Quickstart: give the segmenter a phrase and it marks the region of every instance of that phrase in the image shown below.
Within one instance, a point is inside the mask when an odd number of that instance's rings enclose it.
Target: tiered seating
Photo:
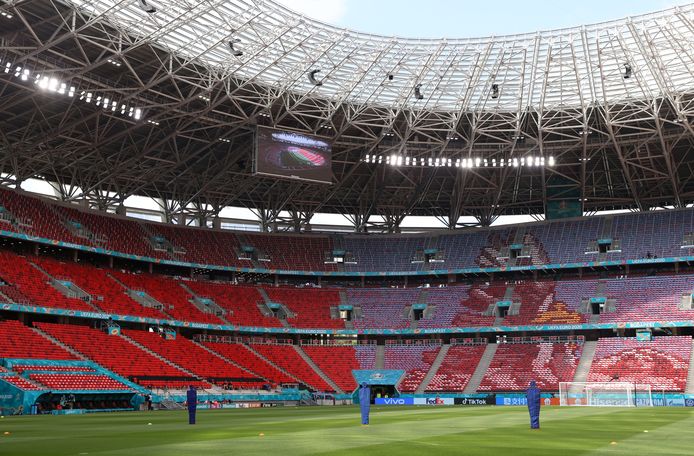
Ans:
[[[23,377],[16,375],[7,375],[3,376],[0,376],[0,380],[3,380],[15,386],[24,390],[39,390],[44,389],[39,386],[29,381]]]
[[[239,266],[251,266],[248,262],[237,260],[236,249],[242,244],[248,243],[269,254],[271,261],[259,265],[273,269],[323,271],[335,271],[336,265],[323,263],[323,254],[337,245],[354,254],[358,264],[343,265],[346,271],[408,271],[444,268],[500,267],[507,263],[497,258],[499,248],[519,239],[531,247],[531,259],[518,259],[514,265],[587,262],[609,259],[613,260],[642,259],[649,254],[661,257],[670,257],[690,253],[692,249],[680,249],[683,237],[694,225],[694,213],[691,209],[672,211],[657,211],[635,214],[613,215],[611,229],[606,231],[606,217],[527,224],[512,228],[489,228],[460,233],[435,235],[396,235],[382,236],[346,235],[337,239],[326,235],[238,234],[216,230],[151,223],[143,224],[117,216],[70,207],[7,189],[0,189],[0,207],[21,220],[32,222],[31,228],[0,222],[2,229],[78,244],[103,246],[103,243],[74,236],[66,226],[66,221],[78,221],[98,237],[107,239],[106,248],[125,253],[160,258],[174,258],[193,263]],[[585,255],[586,245],[604,235],[621,240],[623,251],[597,255]],[[444,250],[445,263],[432,265],[410,263],[415,252],[426,247]],[[152,235],[162,235],[174,245],[186,249],[185,255],[153,251],[147,237]]]
[[[236,250],[239,244],[238,240],[234,234],[230,232],[226,233],[204,228],[189,227],[185,228],[158,223],[146,223],[145,226],[149,232],[163,237],[176,248],[183,248],[186,253],[168,255],[164,252],[160,252],[160,254],[180,260],[200,264],[211,264],[237,266],[248,266],[238,262]]]
[[[354,347],[348,346],[319,346],[305,345],[301,347],[307,355],[308,354],[321,371],[329,377],[340,388],[345,392],[351,392],[355,390],[357,386],[351,371],[361,369],[356,357]]]
[[[200,377],[207,379],[211,382],[222,383],[232,382],[236,386],[252,383],[256,386],[263,381],[248,372],[214,355],[188,339],[181,337],[171,340],[167,340],[161,337],[157,333],[133,330],[123,330],[123,334],[158,354]]]
[[[13,371],[21,374],[26,371],[54,371],[77,372],[94,372],[94,369],[88,366],[57,365],[49,365],[51,366],[36,364],[38,365],[30,364],[16,364],[11,367]]]
[[[344,243],[345,250],[353,253],[358,264],[345,264],[345,270],[350,271],[405,271],[422,270],[424,265],[411,263],[412,258],[418,250],[423,250],[425,245],[425,238],[417,236],[406,236],[399,235],[395,236],[344,236]]]
[[[13,191],[2,188],[0,191],[0,205],[10,211],[13,215],[24,223],[31,225],[27,227],[15,227],[12,231],[23,232],[30,235],[79,244],[85,244],[85,241],[74,236],[68,230],[55,209],[55,205],[42,199],[30,197],[18,192]],[[5,229],[10,225],[2,224],[1,228]]]
[[[402,392],[414,392],[421,383],[428,372],[440,349],[440,346],[412,345],[387,345],[385,349],[385,369],[400,369],[405,370],[405,374],[399,384],[398,389]]]
[[[523,228],[526,232],[530,233],[541,242],[544,249],[547,253],[549,261],[554,264],[560,263],[597,261],[595,255],[585,255],[586,248],[591,241],[595,241],[601,236],[604,218],[587,218],[582,220],[562,221],[555,221],[550,223],[538,224]]]
[[[600,314],[600,322],[658,321],[677,320],[694,320],[694,310],[679,310],[678,307],[683,293],[692,293],[694,289],[694,276],[690,275],[674,276],[638,277],[626,279],[611,279],[606,281],[606,291],[607,297],[616,299],[616,312]]]
[[[465,389],[477,366],[486,348],[486,345],[475,345],[469,346],[455,345],[450,347],[437,372],[428,384],[426,391],[437,392],[461,392]]]
[[[504,325],[550,324],[580,324],[586,322],[587,316],[574,311],[570,311],[565,302],[555,302],[555,281],[529,281],[515,285],[512,300],[521,304],[518,315],[510,315],[505,318]],[[580,299],[574,300],[570,303],[576,305],[580,304]]]
[[[35,359],[68,360],[73,360],[77,358],[74,355],[66,350],[18,321],[12,320],[0,321],[0,358]]]
[[[254,344],[250,346],[255,351],[298,379],[303,383],[318,391],[332,391],[333,388],[324,381],[304,360],[291,345],[268,345]]]
[[[5,281],[11,284],[22,293],[20,294],[29,299],[32,303],[42,306],[87,311],[92,312],[96,309],[80,299],[68,298],[47,283],[48,279],[44,274],[32,266],[26,258],[7,251],[0,251],[0,277]],[[3,287],[2,291],[8,287]]]
[[[359,364],[359,368],[367,370],[371,369],[375,369],[376,365],[376,345],[371,344],[367,345],[357,345],[355,348],[355,352],[356,358]]]
[[[53,390],[129,390],[130,388],[124,384],[112,378],[105,375],[83,374],[65,374],[43,373],[33,373],[29,375],[30,379],[43,385],[48,389]]]
[[[465,234],[467,235],[453,234],[443,234],[436,236],[432,245],[444,254],[445,259],[444,263],[430,265],[430,269],[446,269],[467,268],[474,267],[476,258],[487,244],[487,237],[488,233],[485,231],[472,231]]]
[[[474,287],[464,286],[450,286],[442,288],[431,288],[427,290],[427,304],[436,307],[431,318],[418,320],[418,328],[442,328],[456,326],[480,326],[489,325],[494,322],[494,317],[489,317],[481,314],[488,308],[487,300],[480,298],[484,294]],[[473,296],[479,297],[473,300],[470,293],[474,290]]]
[[[404,316],[405,308],[416,302],[420,294],[420,289],[407,289],[386,288],[382,289],[347,289],[348,303],[356,307],[361,307],[362,313],[361,317],[354,320],[354,327],[358,329],[379,328],[406,328],[410,326],[410,320]]]
[[[262,358],[243,344],[233,344],[205,342],[204,345],[217,353],[230,360],[247,370],[256,374],[260,377],[264,378],[275,384],[289,383],[290,384],[297,383],[297,380],[278,369],[273,365],[268,363]]]
[[[75,221],[80,223],[98,238],[104,239],[106,243],[96,242],[96,244],[113,251],[155,258],[166,258],[165,253],[153,251],[139,222],[122,217],[90,210],[83,210],[61,206],[56,207],[68,221]]]
[[[662,390],[684,392],[686,387],[692,344],[692,338],[687,336],[654,337],[652,341],[638,341],[634,338],[602,338],[598,341],[594,358],[588,376],[588,382],[603,382],[616,381],[651,385],[653,390]]]
[[[176,320],[200,322],[215,324],[223,324],[225,323],[213,314],[203,312],[190,301],[194,298],[176,280],[162,276],[144,273],[140,274],[125,273],[118,271],[113,271],[112,274],[120,281],[130,288],[143,291],[156,300],[164,305],[164,311]]]
[[[582,346],[574,343],[538,343],[534,344],[500,344],[477,391],[524,391],[531,380],[535,380],[540,388],[545,391],[558,391],[560,382],[572,381],[582,352]]]
[[[37,327],[44,331],[103,366],[144,386],[153,386],[175,388],[192,384],[207,388],[209,384],[194,379],[180,369],[168,364],[119,336],[109,335],[101,331],[83,326],[53,324],[47,323],[36,323]]]
[[[270,262],[262,262],[261,266],[270,269],[320,271],[335,271],[337,267],[333,264],[324,264],[324,253],[333,249],[332,239],[326,236],[314,235],[297,235],[291,236],[271,234],[267,235],[249,234],[244,234],[244,238],[270,258]]]
[[[273,327],[282,327],[281,322],[276,318],[263,315],[256,304],[264,300],[255,286],[235,286],[229,283],[215,282],[190,281],[185,284],[199,296],[213,299],[217,304],[230,312],[224,317],[232,323],[244,326]]]
[[[115,314],[140,316],[158,319],[167,319],[166,315],[156,309],[143,306],[128,296],[124,288],[107,274],[116,272],[100,269],[89,265],[70,262],[60,262],[47,257],[35,258],[36,263],[56,278],[64,278],[72,282],[91,296],[93,304],[105,312]]]
[[[299,328],[330,328],[337,329],[344,328],[344,321],[340,319],[331,319],[330,307],[337,307],[340,303],[340,298],[338,290],[334,289],[310,288],[296,288],[282,287],[280,288],[266,288],[267,293],[273,302],[285,304],[297,317],[286,320],[293,326]]]
[[[674,257],[684,255],[692,255],[693,249],[684,250],[680,248],[684,235],[692,231],[694,224],[694,211],[685,210],[683,211],[670,211],[644,212],[615,217],[614,221],[613,230],[615,237],[621,239],[621,253],[617,255],[622,259],[639,259],[646,258],[648,253],[662,257]]]
[[[452,326],[492,326],[495,320],[495,316],[488,316],[482,315],[488,310],[489,306],[503,299],[507,286],[505,283],[476,283],[471,286],[467,292],[468,296],[460,305],[461,309],[453,319]]]

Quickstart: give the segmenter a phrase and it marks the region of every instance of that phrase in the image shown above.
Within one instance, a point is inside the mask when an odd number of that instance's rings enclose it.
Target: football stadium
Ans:
[[[694,4],[658,5],[648,12],[568,27],[476,38],[394,37],[342,27],[293,9],[291,0],[1,0],[0,5],[0,455],[189,455],[193,454],[498,455],[694,454],[694,399]]]

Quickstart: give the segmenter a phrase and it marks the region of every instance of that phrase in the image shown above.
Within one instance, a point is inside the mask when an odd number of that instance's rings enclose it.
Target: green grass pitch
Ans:
[[[271,456],[314,455],[507,455],[511,456],[536,455],[689,455],[694,454],[694,409],[680,408],[544,408],[542,412],[542,430],[529,430],[527,409],[518,407],[373,407],[371,415],[371,426],[360,426],[358,408],[350,406],[258,409],[207,410],[198,412],[198,425],[187,426],[187,413],[182,411],[61,416],[7,417],[0,420],[0,455],[117,455],[138,456],[267,455]]]

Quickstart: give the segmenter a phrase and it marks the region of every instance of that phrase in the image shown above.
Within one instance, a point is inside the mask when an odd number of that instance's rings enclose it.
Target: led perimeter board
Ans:
[[[332,183],[333,176],[331,159],[332,151],[332,145],[324,139],[299,133],[262,127],[258,127],[256,135],[256,142],[254,161],[254,173],[259,174],[295,179],[306,180],[323,183]]]

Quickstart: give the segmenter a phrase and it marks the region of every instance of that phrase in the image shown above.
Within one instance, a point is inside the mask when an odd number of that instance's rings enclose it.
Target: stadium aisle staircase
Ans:
[[[689,365],[689,369],[686,386],[685,393],[688,394],[694,394],[694,338],[692,342],[693,346],[691,352]]]
[[[222,384],[232,383],[235,388],[241,388],[256,389],[262,385],[262,379],[233,363],[229,363],[216,353],[180,335],[174,339],[168,340],[155,333],[132,330],[124,330],[126,336],[185,371],[190,372],[194,375],[211,383]]]
[[[415,391],[416,394],[420,394],[425,392],[431,381],[437,373],[440,367],[447,355],[451,346],[447,344],[441,346],[439,352],[426,375],[420,384]]]
[[[573,382],[577,382],[581,383],[587,381],[588,376],[594,358],[597,345],[597,341],[585,341],[583,347],[583,351],[574,375]]]
[[[67,325],[51,323],[35,323],[36,327],[59,340],[95,362],[124,377],[130,379],[144,386],[154,387],[185,388],[190,384],[203,388],[211,387],[208,383],[201,381],[190,373],[183,370],[123,336],[109,335],[99,330],[77,325]]]
[[[276,385],[287,383],[300,383],[300,381],[279,368],[264,358],[253,352],[246,346],[242,344],[217,342],[205,342],[200,344],[232,363],[235,364]]]
[[[35,359],[68,360],[81,359],[71,352],[60,346],[42,334],[34,331],[20,322],[13,320],[0,321],[0,358]]]
[[[436,358],[441,348],[439,345],[386,345],[385,354],[385,369],[393,369],[404,370],[405,374],[401,379],[398,385],[398,390],[405,392],[415,392],[430,369],[433,362]]]
[[[248,347],[264,358],[296,378],[300,379],[301,383],[305,384],[317,391],[332,391],[335,389],[325,381],[297,352],[292,345],[275,345],[253,344]]]
[[[359,363],[356,357],[355,348],[350,346],[328,346],[304,345],[301,348],[311,359],[326,376],[344,392],[350,393],[356,389],[357,385],[352,374],[352,370],[360,369]]]
[[[439,392],[443,391],[450,392],[463,392],[472,377],[488,345],[484,345],[457,345],[451,346],[445,359],[426,389],[429,392]]]
[[[376,346],[375,357],[375,365],[374,369],[384,369],[385,367],[385,346],[383,345],[378,345]]]
[[[486,347],[475,370],[463,391],[466,394],[475,394],[477,391],[498,348],[498,344],[489,343]]]
[[[299,355],[313,370],[318,376],[333,389],[331,390],[341,394],[345,392],[328,376],[322,371],[319,367],[306,353],[301,346],[297,345],[293,345],[294,348]]]

